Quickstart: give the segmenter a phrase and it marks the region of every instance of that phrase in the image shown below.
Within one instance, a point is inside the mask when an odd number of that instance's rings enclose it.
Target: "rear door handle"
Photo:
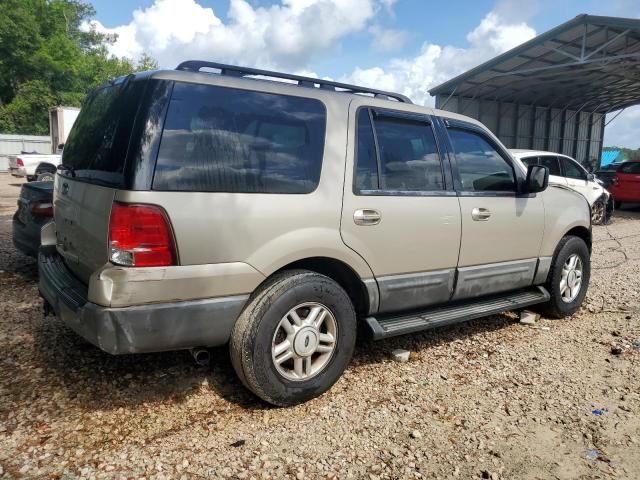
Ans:
[[[471,215],[473,220],[476,221],[487,221],[491,217],[491,213],[488,209],[484,208],[479,208],[477,207],[472,210]]]
[[[377,210],[371,209],[360,209],[355,211],[353,216],[355,224],[365,226],[372,225],[376,225],[380,223],[381,219],[381,214]]]

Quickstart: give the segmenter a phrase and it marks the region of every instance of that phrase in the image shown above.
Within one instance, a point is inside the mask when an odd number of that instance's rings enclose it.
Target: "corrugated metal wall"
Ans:
[[[52,154],[50,136],[15,135],[7,134],[0,134],[0,172],[8,171],[8,160],[9,156],[13,156],[18,154],[23,151],[28,152],[34,152],[46,154]]]
[[[604,114],[534,106],[473,99],[454,96],[436,96],[436,107],[441,109],[466,115],[481,121],[509,148],[546,150],[569,155],[584,164],[598,164],[602,147]]]

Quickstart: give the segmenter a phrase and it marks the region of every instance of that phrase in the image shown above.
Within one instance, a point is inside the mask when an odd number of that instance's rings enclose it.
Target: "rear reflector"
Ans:
[[[38,203],[34,203],[30,208],[31,214],[36,217],[53,217],[53,204],[49,202],[40,202]]]
[[[171,229],[166,213],[160,206],[141,204],[129,204],[114,202],[112,207],[109,226],[109,254],[111,262],[119,265],[135,267],[168,266],[176,264],[175,246]]]

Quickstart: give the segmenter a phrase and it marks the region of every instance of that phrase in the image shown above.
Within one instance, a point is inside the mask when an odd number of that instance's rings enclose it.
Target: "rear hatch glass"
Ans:
[[[130,134],[144,82],[125,79],[116,83],[101,87],[89,93],[64,147],[62,161],[64,174],[75,179],[110,186],[121,186],[124,182],[125,163]]]

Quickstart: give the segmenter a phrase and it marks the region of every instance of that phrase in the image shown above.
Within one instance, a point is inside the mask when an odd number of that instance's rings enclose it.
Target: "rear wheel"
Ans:
[[[309,271],[297,270],[281,273],[264,286],[261,291],[252,297],[235,325],[230,344],[230,350],[233,366],[243,383],[260,398],[275,405],[288,406],[303,402],[318,396],[326,391],[337,381],[350,361],[355,346],[356,330],[356,318],[353,306],[347,294],[336,282],[325,276]]]
[[[38,175],[37,178],[38,181],[53,181],[54,179],[55,174],[50,172],[43,172]]]
[[[548,316],[555,318],[560,318],[571,315],[577,311],[583,302],[588,286],[590,275],[590,255],[587,245],[581,238],[573,236],[566,236],[560,242],[556,250],[546,286],[551,296],[550,301],[545,304],[541,305],[542,312]]]

